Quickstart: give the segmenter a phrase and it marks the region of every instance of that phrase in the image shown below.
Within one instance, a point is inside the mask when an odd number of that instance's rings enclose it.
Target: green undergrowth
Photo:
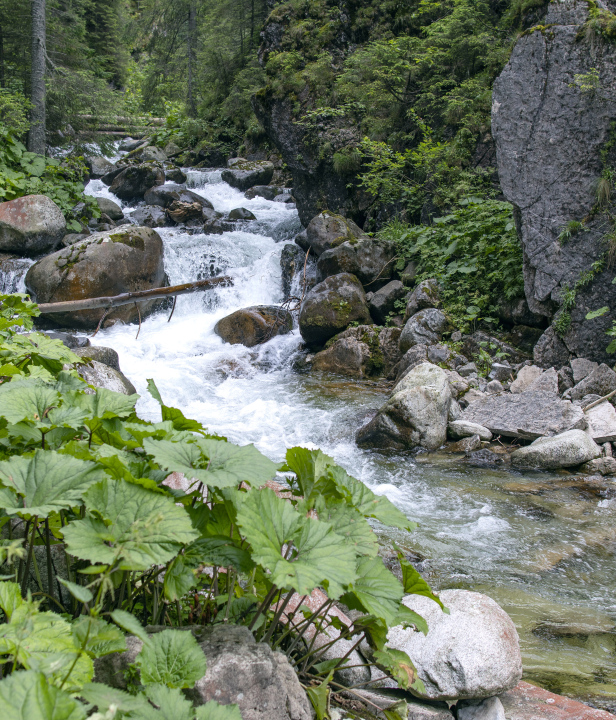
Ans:
[[[376,495],[320,451],[296,447],[287,451],[284,464],[272,462],[251,444],[240,448],[164,402],[153,380],[148,381],[149,392],[160,404],[161,422],[143,421],[134,410],[139,395],[128,396],[86,385],[75,370],[82,360],[60,342],[31,330],[38,308],[23,295],[0,296],[0,512],[2,577],[0,581],[0,697],[10,720],[67,720],[125,718],[142,720],[240,720],[237,706],[218,707],[213,701],[195,710],[182,692],[205,674],[206,658],[191,634],[177,630],[184,625],[242,624],[260,640],[285,653],[306,688],[319,720],[329,715],[329,689],[341,689],[334,672],[350,660],[324,660],[325,648],[315,648],[308,629],[334,627],[342,640],[367,641],[374,651],[370,662],[392,675],[404,689],[422,687],[407,654],[384,647],[388,628],[401,623],[427,633],[426,621],[400,603],[405,594],[416,593],[440,601],[400,552],[401,582],[383,565],[373,522],[411,531],[414,524],[385,498]],[[94,681],[94,659],[126,650],[126,632],[144,642],[128,677],[128,693]],[[352,627],[327,613],[336,600],[360,613]],[[317,588],[328,593],[319,610],[310,610],[303,600]],[[171,488],[164,481],[173,471],[189,479],[185,490]],[[286,489],[285,499],[264,485],[275,479]],[[144,628],[152,624],[167,628],[149,637]],[[400,720],[400,713],[387,711],[389,720]]]
[[[455,205],[449,214],[435,219],[431,225],[407,226],[395,220],[381,231],[380,236],[396,243],[399,257],[397,268],[402,271],[408,262],[415,261],[417,268],[416,282],[433,277],[439,281],[442,305],[456,328],[465,331],[479,321],[496,324],[495,312],[499,302],[523,296],[522,251],[517,237],[510,203],[469,197]]]

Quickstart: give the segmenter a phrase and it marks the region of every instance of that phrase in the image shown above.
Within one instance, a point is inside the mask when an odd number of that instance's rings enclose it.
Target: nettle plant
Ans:
[[[206,431],[202,425],[165,404],[152,380],[148,389],[161,405],[162,422],[143,421],[134,411],[139,395],[127,396],[87,385],[77,374],[74,364],[84,361],[58,341],[31,331],[38,308],[21,295],[0,296],[0,558],[3,563],[0,603],[4,616],[0,629],[0,695],[9,718],[68,720],[115,718],[194,720],[239,720],[238,707],[209,703],[195,709],[181,693],[206,673],[206,658],[191,633],[172,628],[228,623],[245,625],[261,640],[286,653],[307,690],[320,720],[327,715],[329,687],[339,688],[334,672],[349,665],[351,652],[336,660],[323,658],[333,643],[350,638],[356,648],[365,638],[372,647],[371,661],[411,691],[422,687],[411,661],[404,653],[386,648],[387,629],[401,623],[427,633],[426,622],[400,602],[405,594],[418,593],[441,603],[401,553],[402,583],[383,565],[372,521],[410,531],[415,526],[385,498],[377,496],[323,453],[299,447],[288,450],[284,465],[274,463],[251,445],[240,447]],[[95,658],[126,650],[125,631],[144,641],[127,693],[93,681]],[[348,627],[327,610],[337,601],[362,614]],[[189,479],[186,492],[164,484],[171,472]],[[328,597],[315,612],[304,601],[318,588]],[[314,637],[334,625],[336,638],[317,648]],[[148,626],[167,626],[162,632],[147,633]]]

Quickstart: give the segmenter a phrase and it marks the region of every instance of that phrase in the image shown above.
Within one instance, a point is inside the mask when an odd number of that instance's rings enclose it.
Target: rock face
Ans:
[[[344,272],[354,274],[365,285],[369,285],[375,290],[379,284],[385,284],[393,275],[393,265],[392,261],[395,255],[395,250],[393,244],[383,241],[378,242],[368,237],[360,237],[351,241],[347,241],[323,252],[317,262],[317,281],[321,281],[327,277]]]
[[[291,313],[282,307],[274,306],[255,306],[236,311],[217,322],[214,329],[215,333],[225,341],[231,344],[240,344],[250,347],[266,342],[274,336],[289,333],[293,327],[293,319]]]
[[[311,289],[305,298],[300,311],[299,320],[300,332],[306,343],[312,346],[322,345],[332,337],[348,327],[350,323],[356,321],[362,324],[372,324],[363,287],[356,277],[345,272],[328,278]]]
[[[398,384],[393,395],[380,409],[376,416],[357,433],[357,442],[360,447],[388,448],[405,449],[420,446],[433,451],[446,441],[448,414],[452,397],[447,373],[439,367],[426,362],[414,367]]]
[[[364,236],[363,231],[351,220],[342,216],[327,212],[323,212],[310,220],[305,231],[297,236],[296,243],[306,251],[310,249],[311,253],[318,257],[326,251],[337,247],[348,241],[354,243],[359,238]]]
[[[272,179],[274,171],[274,165],[269,162],[257,163],[259,162],[251,162],[242,158],[235,158],[228,161],[229,169],[222,171],[222,179],[230,185],[238,190],[245,191],[256,185],[267,185]]]
[[[347,329],[336,337],[328,348],[316,354],[312,362],[312,370],[330,372],[362,378],[377,375],[387,376],[395,365],[400,359],[400,353],[398,345],[400,330],[396,328],[387,328],[377,329],[365,325]]]
[[[147,190],[157,185],[162,185],[165,180],[164,172],[156,166],[144,165],[130,166],[122,170],[114,178],[110,186],[110,191],[123,200],[143,199]]]
[[[405,596],[403,603],[426,619],[429,629],[427,636],[399,626],[389,631],[387,646],[405,651],[413,659],[426,690],[424,697],[434,700],[455,700],[461,698],[487,698],[515,687],[523,675],[518,636],[514,624],[506,613],[491,598],[479,593],[462,590],[446,590],[439,594],[441,600],[451,613],[446,615],[435,602],[427,598],[415,595]]]
[[[601,453],[601,449],[586,432],[579,430],[571,430],[552,437],[544,437],[536,440],[528,446],[518,449],[511,454],[511,461],[513,466],[545,469],[554,469],[579,465],[599,457]]]
[[[505,195],[516,207],[517,223],[524,253],[525,294],[531,311],[551,318],[561,304],[565,287],[573,288],[580,279],[605,254],[604,231],[608,206],[588,215],[597,202],[596,185],[604,167],[613,167],[616,149],[609,146],[611,124],[616,113],[616,99],[610,90],[616,81],[616,47],[606,40],[581,39],[591,5],[573,0],[545,3],[547,14],[534,31],[524,34],[516,44],[508,64],[493,85],[492,130],[496,142],[500,183]],[[607,360],[605,331],[611,327],[614,312],[593,320],[584,319],[588,311],[607,305],[613,308],[616,300],[616,287],[611,284],[613,273],[606,267],[583,287],[578,287],[570,327],[563,339],[568,352],[598,361]],[[597,70],[600,81],[596,91],[584,92],[574,80],[575,76],[588,74],[591,67]],[[559,234],[570,221],[581,221],[585,218],[585,231],[575,234],[566,242],[559,242]]]
[[[412,347],[416,345],[423,344],[427,345],[435,343],[441,338],[443,332],[447,329],[448,323],[446,316],[439,310],[435,308],[426,308],[414,314],[407,322],[402,332],[400,339],[400,349],[404,353]]]
[[[153,230],[144,227],[124,226],[117,229],[93,234],[75,244],[43,258],[32,265],[26,276],[26,286],[38,302],[56,302],[104,296],[112,296],[127,292],[164,286],[166,282],[163,260],[163,246],[160,236]],[[96,327],[102,315],[101,309],[53,315],[55,321],[65,326],[89,328]],[[119,307],[108,314],[106,318],[132,322],[138,321],[138,311],[134,304]],[[157,304],[157,300],[139,303],[142,318],[153,312]]]
[[[518,394],[505,394],[494,396],[489,396],[471,403],[464,411],[460,419],[484,426],[496,435],[529,439],[558,434],[569,430],[586,428],[586,419],[581,408],[548,392],[532,392],[528,391]]]
[[[43,195],[29,195],[11,201],[0,203],[0,252],[7,253],[15,253],[19,255],[33,255],[51,250],[58,245],[66,233],[66,223],[60,208],[50,199]]]

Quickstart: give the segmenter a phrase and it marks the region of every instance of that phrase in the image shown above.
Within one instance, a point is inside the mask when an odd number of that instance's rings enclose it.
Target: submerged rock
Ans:
[[[250,347],[266,342],[276,335],[288,334],[293,329],[293,319],[290,312],[280,306],[253,306],[236,311],[218,321],[214,328],[214,332],[226,342],[233,344],[240,344]]]
[[[550,437],[543,437],[536,440],[528,446],[518,449],[511,454],[511,461],[514,466],[544,469],[555,469],[579,465],[601,456],[601,449],[586,432],[579,430],[572,430]]]
[[[56,248],[66,233],[66,222],[61,210],[51,199],[44,195],[28,195],[11,201],[0,203],[0,253],[15,253],[21,256],[35,255]]]

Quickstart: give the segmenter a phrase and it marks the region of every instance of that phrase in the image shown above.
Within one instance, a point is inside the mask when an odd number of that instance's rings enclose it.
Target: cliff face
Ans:
[[[599,35],[588,22],[600,13],[616,9],[598,1],[576,0],[556,0],[549,4],[543,26],[530,30],[518,40],[509,62],[493,86],[492,130],[497,146],[498,169],[503,193],[514,204],[524,255],[525,292],[531,311],[551,317],[571,354],[607,361],[605,331],[611,326],[616,306],[616,285],[612,284],[615,272],[610,244],[616,243],[615,224],[610,212],[614,209],[614,183],[609,171],[616,170],[616,43]],[[611,312],[595,320],[585,320],[587,312],[608,305]],[[569,225],[569,232],[562,233],[571,221],[583,222],[581,228]]]

